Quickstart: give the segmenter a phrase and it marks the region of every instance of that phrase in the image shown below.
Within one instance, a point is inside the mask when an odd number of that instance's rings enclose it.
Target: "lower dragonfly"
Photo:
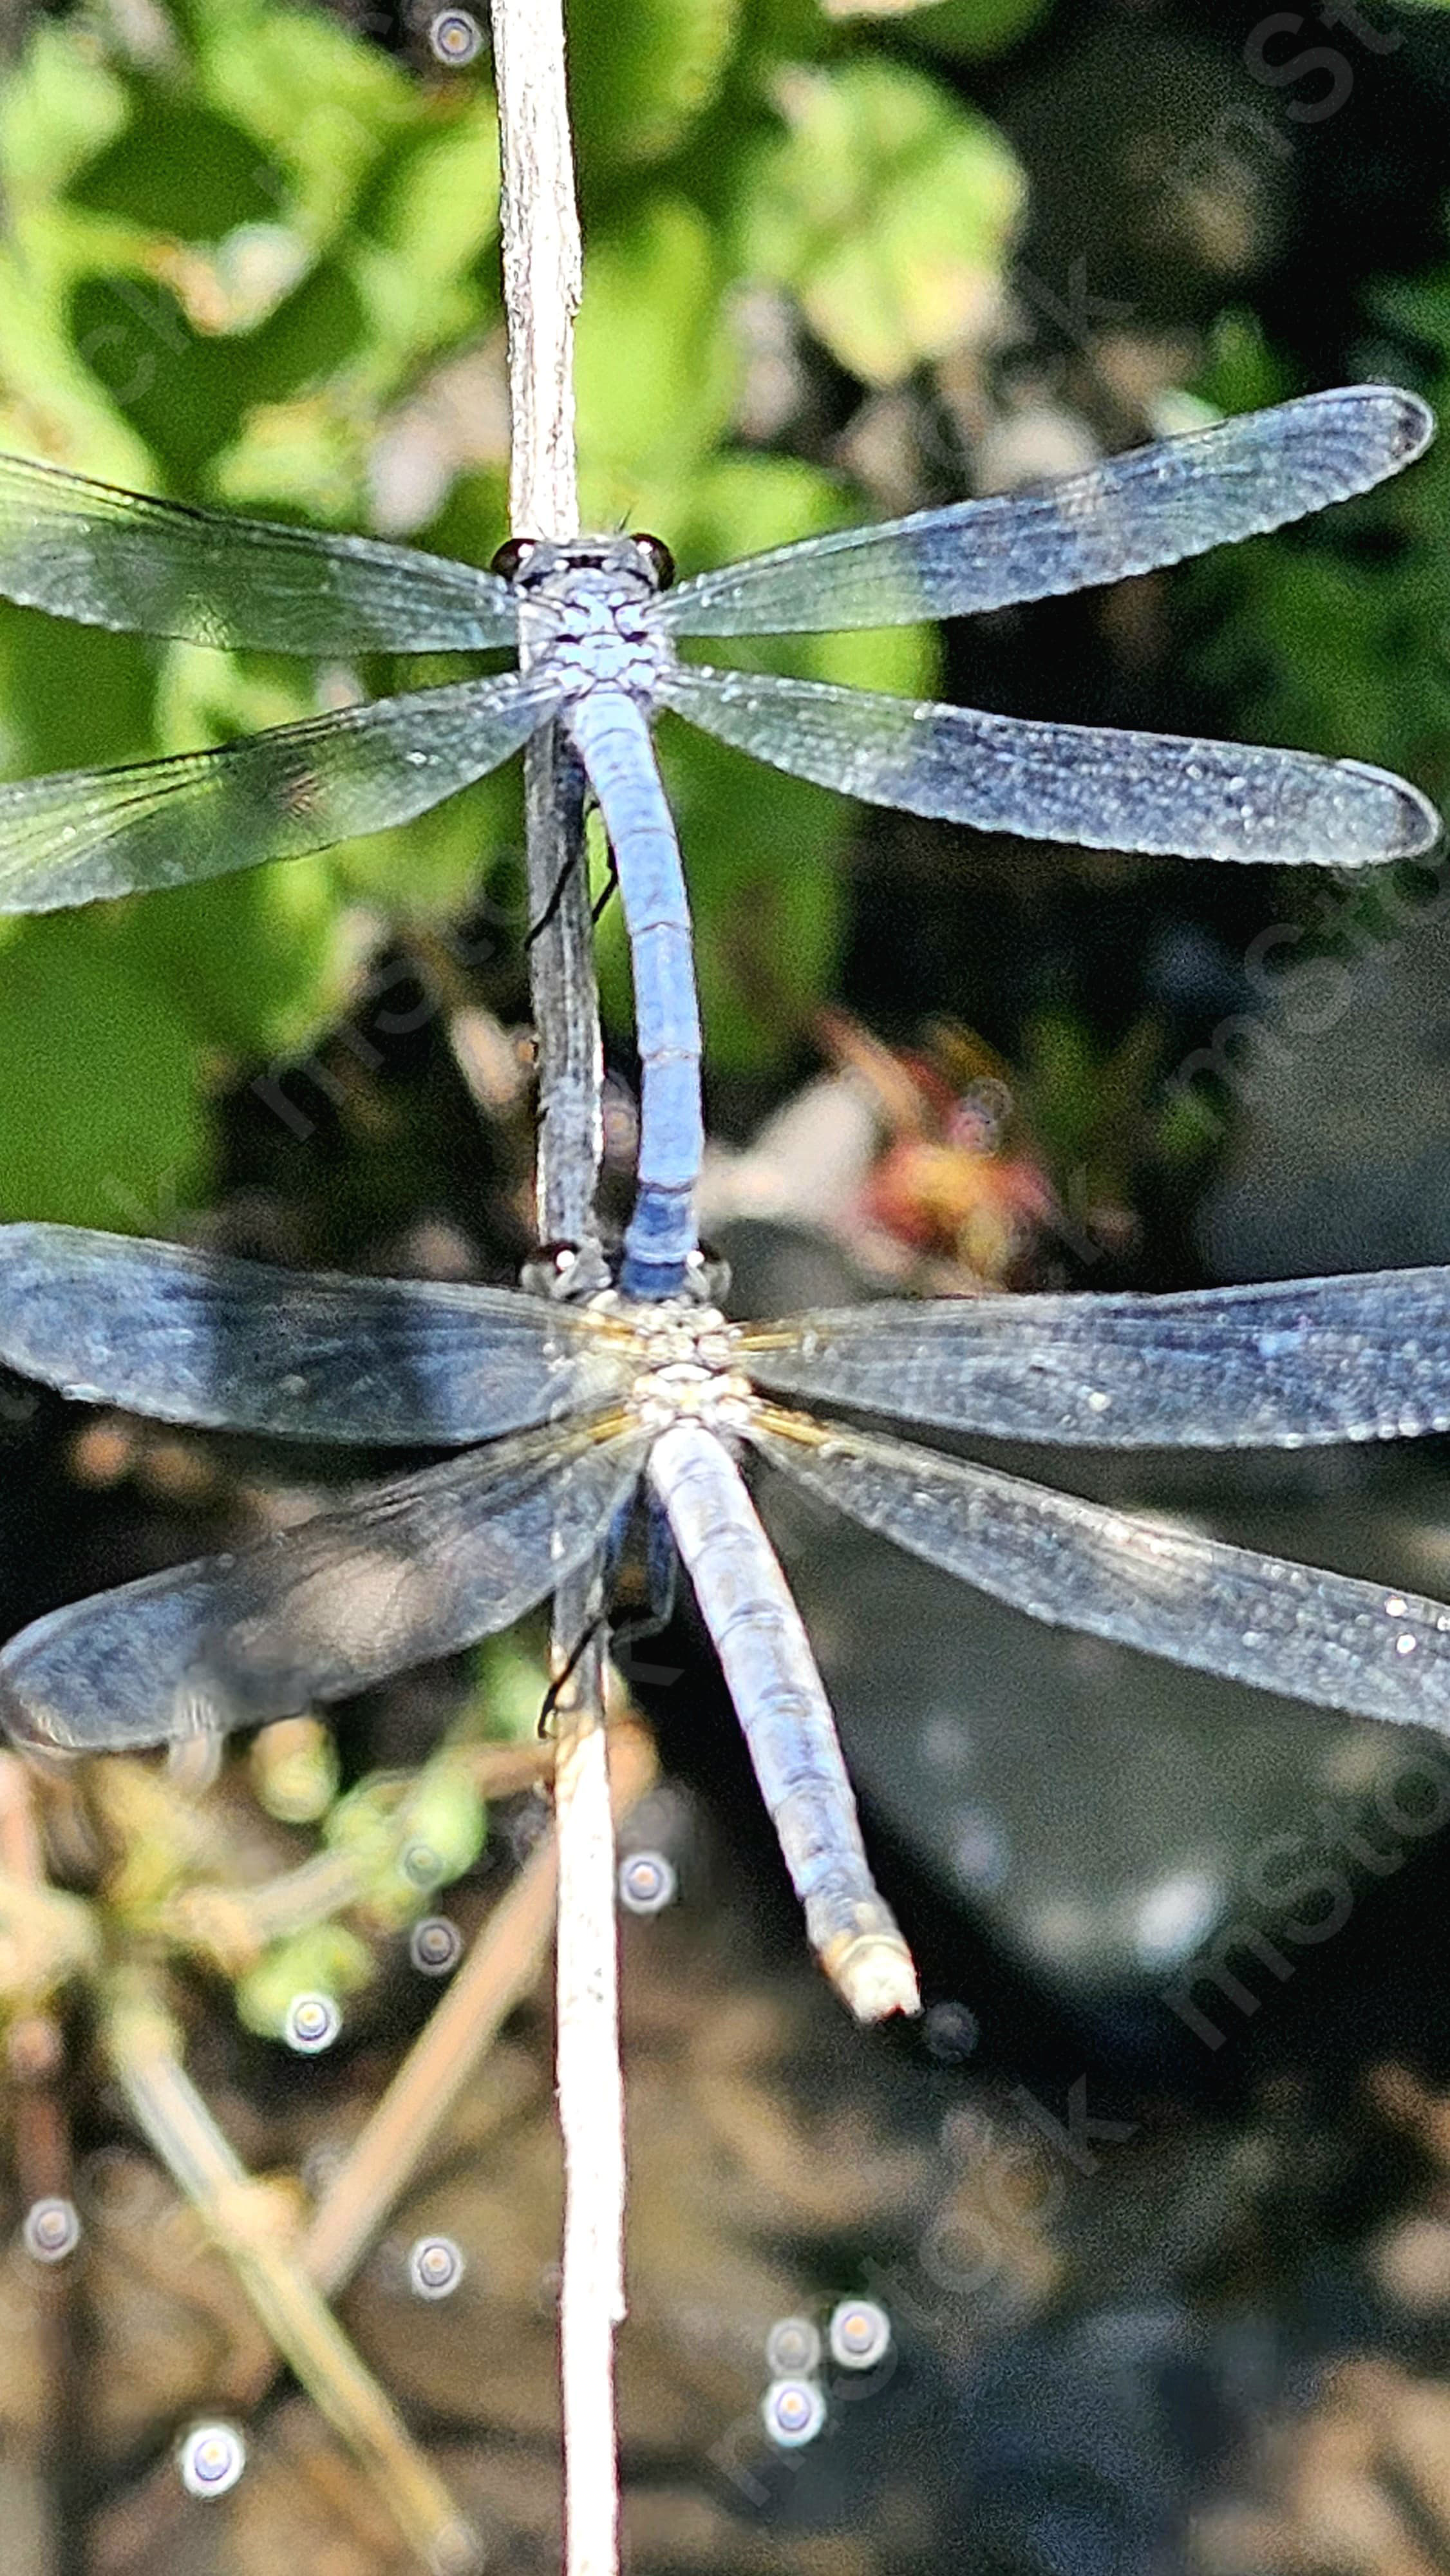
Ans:
[[[490,573],[405,547],[225,516],[130,494],[25,460],[0,458],[0,594],[74,621],[213,644],[316,655],[517,648],[519,670],[347,707],[210,751],[0,786],[0,912],[44,910],[218,875],[409,821],[492,770],[557,717],[588,775],[614,854],[632,957],[643,1099],[637,1194],[619,1279],[630,1294],[672,1295],[686,1283],[695,1237],[693,1199],[702,1153],[699,1022],[686,885],[649,728],[667,710],[778,769],[866,801],[988,830],[1096,848],[1250,862],[1366,866],[1424,852],[1438,837],[1438,816],[1414,787],[1374,767],[1287,750],[1034,721],[677,659],[676,639],[869,629],[979,612],[1118,580],[1269,529],[1366,490],[1410,464],[1430,442],[1433,417],[1413,393],[1371,384],[1315,394],[1123,455],[1040,491],[968,501],[783,547],[670,586],[669,552],[654,538],[508,539]]]
[[[872,1880],[827,1697],[804,1628],[736,1464],[743,1444],[819,1500],[1023,1612],[1311,1703],[1450,1733],[1450,1605],[1214,1541],[786,1402],[828,1403],[934,1430],[1093,1447],[1298,1446],[1418,1435],[1450,1428],[1450,1268],[1430,1268],[1174,1294],[1036,1295],[865,1306],[743,1326],[688,1300],[634,1302],[611,1288],[582,1303],[485,1287],[303,1275],[160,1244],[36,1223],[0,1228],[0,1359],[73,1395],[181,1423],[358,1443],[434,1444],[468,1453],[390,1482],[239,1553],[207,1557],[57,1610],[19,1633],[0,1656],[0,1718],[19,1742],[86,1753],[218,1733],[330,1702],[506,1627],[608,1545],[644,1489],[672,1535],[713,1638],[818,1956],[863,2021],[918,2008],[910,1951]]]

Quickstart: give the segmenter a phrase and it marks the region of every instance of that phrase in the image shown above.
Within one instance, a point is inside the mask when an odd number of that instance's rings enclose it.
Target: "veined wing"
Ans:
[[[782,770],[863,800],[994,831],[1094,848],[1249,862],[1363,866],[1424,852],[1439,837],[1439,818],[1424,796],[1401,779],[1369,766],[1305,753],[1113,729],[1044,723],[775,676],[676,664],[657,683],[658,700],[708,732]]]
[[[1214,1541],[905,1444],[815,1424],[773,1410],[752,1426],[750,1436],[766,1457],[812,1493],[924,1559],[1029,1615],[1308,1702],[1390,1722],[1422,1725],[1450,1735],[1450,1606]]]
[[[1425,1268],[1165,1294],[1057,1294],[874,1304],[752,1326],[739,1335],[739,1347],[752,1379],[773,1392],[833,1402],[930,1426],[1010,1438],[1114,1446],[1279,1446],[1416,1436],[1450,1429],[1450,1267]]]
[[[236,1555],[208,1557],[68,1606],[26,1627],[0,1654],[0,1722],[21,1740],[81,1751],[133,1748],[263,1722],[354,1693],[400,1670],[503,1629],[586,1562],[631,1491],[649,1442],[629,1416],[616,1415],[573,1426],[547,1426],[394,1482]]]
[[[1368,385],[1315,394],[1120,455],[1037,491],[978,499],[800,542],[695,576],[664,597],[651,614],[677,635],[696,636],[866,628],[975,613],[1138,574],[1270,529],[1368,489],[1413,461],[1434,436],[1434,417],[1420,399],[1397,388]]]
[[[494,575],[415,549],[213,512],[141,496],[21,458],[0,457],[0,595],[74,621],[219,646],[308,654],[473,649],[513,643],[517,614],[507,585]]]
[[[554,710],[557,692],[546,679],[508,675],[422,690],[318,716],[217,748],[109,770],[67,772],[0,786],[0,912],[36,912],[185,883],[323,849],[347,838],[411,820],[501,764]]]
[[[172,1421],[323,1440],[424,1445],[480,1441],[625,1397],[635,1365],[596,1315],[516,1293],[467,1285],[308,1274],[62,1225],[35,1223],[0,1227],[0,1361],[69,1395]]]

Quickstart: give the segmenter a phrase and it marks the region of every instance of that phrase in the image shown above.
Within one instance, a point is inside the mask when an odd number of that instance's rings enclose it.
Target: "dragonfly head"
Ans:
[[[631,535],[584,535],[565,541],[511,536],[495,551],[491,569],[523,595],[546,596],[584,575],[599,574],[611,585],[623,585],[627,596],[650,599],[669,586],[674,577],[674,559],[662,540],[643,532]]]

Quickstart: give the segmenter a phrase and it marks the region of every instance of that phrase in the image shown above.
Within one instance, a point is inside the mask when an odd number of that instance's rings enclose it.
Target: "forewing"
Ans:
[[[218,748],[115,769],[62,773],[0,786],[0,912],[37,912],[186,883],[314,851],[412,819],[497,767],[552,713],[557,695],[547,680],[509,674],[352,706]]]
[[[517,615],[508,587],[494,575],[410,548],[242,518],[147,498],[26,460],[0,456],[0,595],[78,622],[219,646],[308,654],[475,649],[514,642]]]
[[[904,1444],[772,1413],[750,1432],[763,1454],[812,1493],[925,1560],[1037,1619],[1082,1631],[1255,1686],[1365,1717],[1450,1731],[1450,1606],[1231,1546]]]
[[[1304,753],[1112,729],[1043,723],[774,676],[676,665],[657,684],[660,701],[722,740],[793,775],[873,803],[993,831],[1087,847],[1247,862],[1362,866],[1422,853],[1438,838],[1439,817],[1414,787],[1379,769]]]
[[[1450,1268],[1436,1267],[1167,1294],[1038,1295],[874,1304],[751,1327],[739,1337],[742,1357],[755,1383],[774,1392],[831,1402],[935,1427],[1019,1439],[1112,1446],[1278,1446],[1410,1436],[1450,1429]]]
[[[477,1441],[606,1403],[627,1393],[632,1363],[595,1315],[511,1292],[464,1285],[307,1274],[79,1228],[37,1223],[0,1227],[0,1361],[69,1395],[172,1421],[323,1440],[426,1445]]]
[[[1393,387],[1357,386],[1316,394],[1121,455],[1040,490],[974,500],[877,525],[834,532],[698,575],[664,597],[653,614],[674,633],[693,636],[867,628],[974,613],[1135,575],[1281,525],[1369,488],[1414,461],[1433,436],[1433,416],[1419,398]]]
[[[394,1482],[236,1555],[205,1558],[60,1609],[20,1632],[0,1656],[0,1719],[16,1739],[78,1751],[126,1749],[259,1723],[355,1693],[414,1663],[453,1652],[506,1627],[587,1561],[632,1489],[649,1440],[616,1415],[593,1424],[539,1429]]]

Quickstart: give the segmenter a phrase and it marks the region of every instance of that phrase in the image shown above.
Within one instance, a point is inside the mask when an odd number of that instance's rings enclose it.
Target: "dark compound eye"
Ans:
[[[632,541],[645,557],[654,580],[656,589],[662,591],[670,587],[675,578],[675,562],[670,550],[661,539],[647,532],[632,532]]]
[[[496,576],[511,583],[516,579],[523,564],[532,549],[532,540],[510,535],[497,549],[492,559],[491,569]]]

